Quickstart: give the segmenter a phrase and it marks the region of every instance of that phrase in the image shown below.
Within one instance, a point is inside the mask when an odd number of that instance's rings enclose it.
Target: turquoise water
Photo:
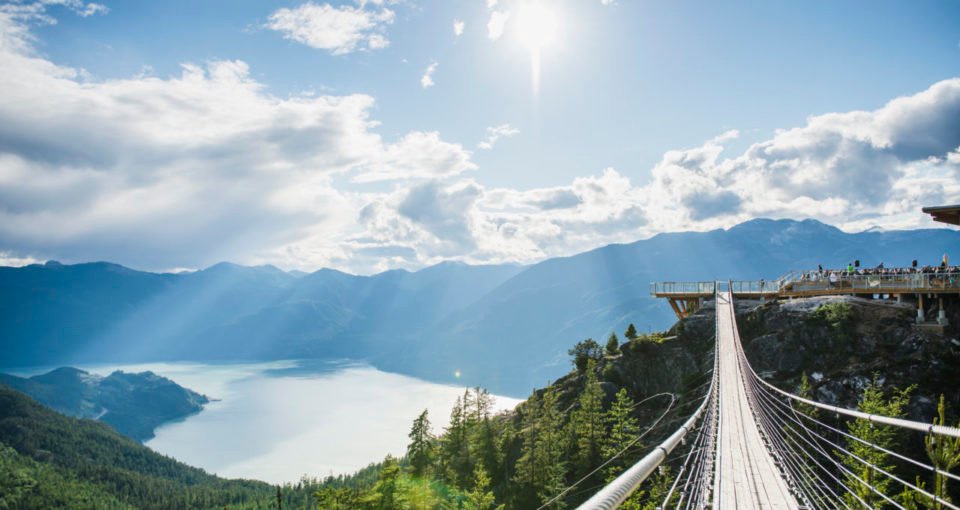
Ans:
[[[423,409],[428,409],[435,433],[448,424],[450,409],[464,388],[432,383],[410,377],[380,371],[366,364],[346,361],[291,360],[265,363],[231,364],[167,363],[81,366],[85,370],[106,375],[113,370],[136,371],[150,370],[217,400],[207,405],[203,411],[182,421],[161,426],[147,445],[157,451],[225,477],[258,479],[274,483],[295,482],[305,475],[316,477],[352,472],[389,454],[401,455],[405,452],[411,423]],[[518,400],[497,396],[497,409],[512,408]]]

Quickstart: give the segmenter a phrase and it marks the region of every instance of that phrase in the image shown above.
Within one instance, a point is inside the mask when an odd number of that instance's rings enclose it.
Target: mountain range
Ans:
[[[54,262],[0,270],[0,357],[7,366],[174,360],[253,360],[344,357],[366,359],[379,368],[440,381],[482,385],[504,394],[521,395],[568,370],[566,349],[586,336],[602,340],[633,322],[641,332],[666,328],[675,320],[668,306],[649,297],[649,284],[654,281],[775,278],[793,269],[843,267],[855,259],[866,265],[906,266],[915,258],[922,264],[937,264],[942,254],[960,248],[960,231],[944,229],[847,233],[818,221],[758,220],[715,231],[667,233],[629,244],[611,245],[569,257],[554,258],[529,266],[444,263],[415,272],[396,270],[362,277],[325,268],[309,274],[286,272],[271,266],[244,267],[225,262],[193,273],[148,273],[105,262],[65,265]]]

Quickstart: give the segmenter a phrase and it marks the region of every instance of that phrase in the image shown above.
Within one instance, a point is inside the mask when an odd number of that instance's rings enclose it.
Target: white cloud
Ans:
[[[91,16],[97,14],[105,14],[109,12],[109,8],[105,5],[91,2],[84,5],[82,9],[78,13],[80,16],[85,17]]]
[[[422,88],[428,88],[434,86],[434,82],[432,77],[438,66],[438,62],[432,61],[428,66],[424,72],[421,78],[421,84]]]
[[[509,124],[503,124],[495,127],[488,127],[486,131],[487,138],[479,143],[478,144],[478,148],[486,150],[492,149],[493,147],[500,138],[504,138],[511,137],[519,133],[519,130],[513,127]]]
[[[0,267],[20,267],[45,262],[31,257],[22,257],[14,256],[13,253],[0,251]]]
[[[374,254],[378,248],[402,254],[405,267],[416,267],[452,258],[474,263],[533,262],[548,257],[568,255],[609,243],[634,241],[663,231],[722,229],[755,217],[818,219],[854,232],[877,226],[888,228],[912,228],[933,225],[919,210],[924,205],[960,202],[960,78],[941,82],[913,96],[899,98],[874,111],[826,114],[810,118],[804,127],[778,131],[769,139],[752,145],[741,154],[724,157],[724,145],[738,136],[736,131],[727,131],[697,147],[666,152],[648,184],[634,185],[625,174],[608,168],[602,174],[577,178],[570,185],[521,191],[505,188],[488,189],[471,180],[435,181],[417,188],[416,194],[403,189],[375,201],[376,221],[363,241],[363,250]]]
[[[662,211],[659,229],[723,226],[754,217],[816,218],[849,229],[875,225],[890,227],[918,226],[929,222],[918,210],[923,205],[960,197],[960,168],[949,159],[960,143],[960,79],[942,81],[915,95],[897,98],[877,110],[826,114],[809,118],[806,126],[778,131],[771,139],[754,144],[738,157],[721,158],[723,137],[707,142],[704,146],[689,150],[668,152],[654,170],[650,196],[656,205],[651,210]]]
[[[474,263],[533,262],[545,257],[571,253],[595,247],[598,239],[623,242],[633,240],[643,233],[646,220],[639,204],[639,194],[626,177],[608,168],[601,175],[578,178],[570,186],[526,191],[485,188],[472,180],[460,180],[448,183],[434,180],[381,197],[365,209],[364,219],[367,233],[355,239],[366,251],[376,248],[408,253],[407,260],[418,266],[453,259]]]
[[[341,243],[358,229],[356,215],[376,194],[341,191],[333,183],[342,176],[360,181],[441,177],[476,168],[463,146],[442,140],[438,133],[411,132],[392,142],[372,131],[378,123],[368,117],[375,100],[366,95],[324,96],[306,94],[283,98],[269,95],[242,61],[214,61],[202,66],[186,63],[179,75],[163,78],[143,76],[103,81],[80,81],[81,71],[57,65],[33,53],[24,24],[0,11],[0,129],[0,250],[6,259],[112,260],[142,268],[199,267],[225,259],[251,263],[269,260],[291,268],[343,264],[350,256]]]
[[[410,132],[395,143],[383,146],[376,156],[370,158],[363,171],[353,178],[354,182],[370,182],[388,180],[423,179],[453,176],[478,167],[470,161],[471,153],[458,144],[442,141],[438,132]]]
[[[960,79],[944,80],[914,95],[897,98],[875,110],[814,115],[802,126],[782,130],[736,154],[724,153],[737,131],[725,132],[697,147],[667,151],[648,177],[645,169],[609,169],[574,179],[566,185],[527,190],[491,188],[465,176],[477,168],[470,151],[432,131],[414,131],[386,140],[377,133],[373,98],[361,94],[272,96],[244,62],[231,60],[185,65],[176,76],[160,77],[145,73],[125,79],[96,81],[36,54],[26,22],[44,22],[45,10],[15,12],[0,5],[0,152],[0,264],[48,260],[111,260],[141,268],[202,267],[222,259],[309,269],[326,266],[364,273],[396,267],[414,268],[448,259],[479,263],[532,262],[548,257],[567,255],[613,242],[628,242],[665,231],[720,229],[754,217],[815,218],[853,231],[871,227],[906,228],[931,225],[920,206],[960,201]],[[481,149],[517,131],[507,124],[489,128]],[[382,8],[388,3],[369,1],[360,8]]]
[[[464,33],[465,27],[465,22],[461,20],[457,20],[455,19],[453,23],[453,30],[456,37],[460,36]]]
[[[371,2],[361,1],[358,7],[343,5],[336,7],[329,4],[317,4],[309,2],[294,8],[281,8],[270,15],[266,27],[281,32],[286,38],[315,48],[327,50],[336,55],[341,55],[364,49],[372,50],[385,48],[389,45],[389,41],[384,34],[385,26],[394,22],[395,14],[392,10],[382,7],[384,2]],[[367,5],[381,7],[379,11],[367,9]]]
[[[493,40],[496,40],[500,38],[504,32],[506,24],[509,18],[509,13],[498,11],[493,11],[490,16],[490,18],[487,26],[488,30],[488,37]]]
[[[58,20],[47,12],[49,7],[63,7],[81,17],[87,17],[99,14],[103,15],[109,13],[109,8],[102,4],[80,0],[20,0],[0,4],[0,13],[4,14],[9,20],[22,23],[29,22],[34,22],[42,24],[56,24]]]
[[[497,5],[498,1],[499,0],[486,0],[486,5],[488,9],[491,9]]]

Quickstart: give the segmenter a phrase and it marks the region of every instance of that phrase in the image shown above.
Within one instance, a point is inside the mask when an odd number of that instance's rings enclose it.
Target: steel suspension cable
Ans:
[[[800,420],[783,413],[783,416],[792,421],[799,426],[806,432],[814,435],[841,452],[872,470],[888,478],[897,482],[903,486],[915,491],[932,500],[954,510],[960,510],[960,507],[939,499],[933,494],[917,486],[898,477],[892,473],[880,467],[873,464],[823,436],[814,430],[804,425]]]

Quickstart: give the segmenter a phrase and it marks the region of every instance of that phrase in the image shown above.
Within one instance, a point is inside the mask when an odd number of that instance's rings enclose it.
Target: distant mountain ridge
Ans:
[[[649,284],[654,281],[774,278],[794,269],[843,266],[857,258],[867,267],[883,262],[888,266],[908,265],[913,258],[933,265],[945,251],[960,259],[960,232],[955,230],[873,231],[851,234],[813,220],[752,220],[725,230],[663,234],[629,244],[611,245],[568,257],[550,259],[530,266],[442,264],[416,272],[390,271],[371,276],[356,276],[325,268],[310,274],[290,274],[270,266],[246,267],[223,263],[192,273],[158,274],[135,271],[110,263],[66,265],[52,264],[0,269],[0,359],[10,366],[63,364],[83,362],[181,360],[260,360],[305,357],[346,357],[367,359],[380,368],[438,380],[475,384],[516,396],[567,371],[566,348],[585,337],[603,338],[632,322],[642,331],[666,328],[674,319],[668,306],[649,297]]]
[[[209,401],[208,397],[178,385],[171,380],[151,372],[131,373],[116,371],[104,377],[71,367],[62,367],[46,373],[26,378],[0,373],[0,383],[26,394],[41,403],[59,412],[74,417],[99,420],[110,425],[119,432],[141,442],[153,438],[155,428],[166,422],[182,418],[200,411]]]

